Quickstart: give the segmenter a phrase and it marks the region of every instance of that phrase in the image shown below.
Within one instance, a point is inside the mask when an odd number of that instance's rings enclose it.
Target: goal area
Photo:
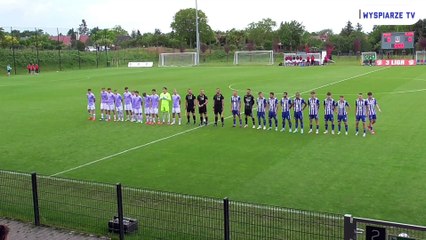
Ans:
[[[426,65],[426,51],[416,51],[416,59],[417,65]]]
[[[271,49],[270,51],[236,51],[234,54],[234,65],[273,65],[274,63],[274,53]]]
[[[158,66],[161,67],[185,67],[196,66],[197,64],[197,53],[195,52],[183,52],[181,53],[160,53]]]
[[[361,65],[366,66],[374,66],[376,63],[377,57],[377,53],[375,52],[362,52],[361,55]]]

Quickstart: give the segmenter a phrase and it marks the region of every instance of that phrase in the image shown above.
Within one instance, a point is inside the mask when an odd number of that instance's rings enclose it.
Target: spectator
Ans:
[[[8,232],[9,234],[9,228],[5,225],[0,225],[0,240],[7,240]]]
[[[33,63],[31,66],[31,74],[34,74],[35,72],[35,66]]]
[[[30,62],[27,66],[28,74],[31,74],[31,64]]]
[[[38,74],[39,72],[39,65],[37,64],[35,64],[35,73]]]

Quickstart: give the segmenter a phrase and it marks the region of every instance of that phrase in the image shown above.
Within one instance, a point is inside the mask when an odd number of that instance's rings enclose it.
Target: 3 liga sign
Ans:
[[[416,65],[416,61],[411,59],[389,59],[387,60],[376,60],[376,66],[414,66]]]

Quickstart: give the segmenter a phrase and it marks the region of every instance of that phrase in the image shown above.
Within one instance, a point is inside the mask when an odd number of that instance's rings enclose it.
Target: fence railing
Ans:
[[[250,204],[226,199],[219,199],[124,187],[119,184],[113,185],[49,177],[32,174],[19,173],[0,170],[0,216],[26,221],[32,221],[36,225],[43,225],[88,232],[119,239],[142,239],[169,240],[198,239],[251,240],[267,239],[272,240],[344,240],[356,239],[357,235],[362,234],[363,224],[371,224],[367,220],[338,214],[313,212],[266,205]],[[410,225],[389,225],[385,222],[377,221],[372,225],[387,226],[389,234],[406,233],[410,236],[421,237],[415,239],[425,239],[426,229],[422,227],[414,227]],[[116,215],[119,219],[130,218],[138,220],[138,231],[125,235],[123,221],[119,221],[120,226],[118,234],[109,232],[108,223]]]

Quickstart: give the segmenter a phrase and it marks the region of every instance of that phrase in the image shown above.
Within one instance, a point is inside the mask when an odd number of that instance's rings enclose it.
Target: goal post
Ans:
[[[417,65],[426,65],[426,51],[416,51],[416,59]]]
[[[158,66],[161,67],[185,67],[196,66],[197,64],[197,53],[195,52],[182,52],[180,53],[160,53]]]
[[[273,65],[274,63],[274,53],[271,49],[270,51],[236,51],[234,54],[234,65]]]
[[[364,66],[374,66],[376,62],[377,58],[377,53],[375,52],[362,52],[361,55],[361,65]]]

